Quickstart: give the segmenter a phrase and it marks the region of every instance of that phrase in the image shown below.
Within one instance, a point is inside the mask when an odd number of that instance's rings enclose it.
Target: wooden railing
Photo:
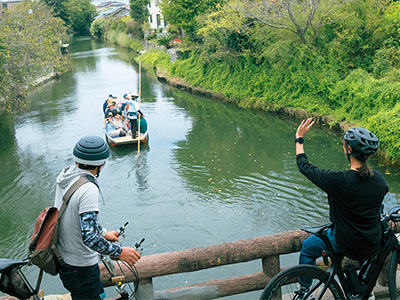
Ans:
[[[137,294],[137,300],[163,299],[211,299],[263,289],[270,279],[280,271],[280,255],[298,252],[304,239],[309,236],[306,232],[299,231],[289,232],[253,238],[211,246],[166,253],[144,256],[140,259],[136,265],[140,278],[139,287]],[[246,262],[260,259],[262,268],[262,272],[217,280],[212,280],[198,284],[160,291],[153,291],[153,278],[173,274],[197,271],[226,265]],[[104,286],[111,286],[108,273],[101,265],[101,275]],[[133,275],[127,275],[127,281],[134,281]],[[127,268],[123,267],[124,274],[131,274]]]

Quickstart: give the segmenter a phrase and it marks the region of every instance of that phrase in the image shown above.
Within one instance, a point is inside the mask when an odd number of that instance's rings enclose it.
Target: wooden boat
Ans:
[[[106,133],[107,140],[111,146],[115,146],[133,144],[137,144],[138,142],[145,143],[148,141],[148,131],[144,132],[146,133],[142,133],[135,139],[133,139],[131,135],[129,135],[121,137],[112,137]]]

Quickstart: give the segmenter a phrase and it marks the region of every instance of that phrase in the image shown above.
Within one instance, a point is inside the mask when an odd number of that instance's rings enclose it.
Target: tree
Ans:
[[[130,14],[131,18],[138,22],[140,24],[147,22],[149,15],[149,11],[147,7],[150,3],[150,0],[130,0]]]
[[[103,38],[105,31],[105,21],[103,17],[99,17],[92,22],[90,29],[90,34],[95,37],[99,38]]]
[[[239,12],[245,17],[253,18],[264,24],[273,28],[289,31],[297,35],[303,43],[307,43],[308,34],[314,42],[318,37],[323,26],[336,22],[338,18],[334,16],[335,11],[351,0],[254,0],[236,0],[236,6]]]
[[[41,0],[41,1],[54,10],[55,15],[64,21],[66,25],[69,25],[69,16],[66,8],[65,5],[66,4],[68,0]]]
[[[89,34],[90,30],[90,26],[93,20],[97,13],[95,6],[88,0],[70,0],[64,4],[67,11],[70,26],[73,32],[78,35],[85,35]]]
[[[3,13],[0,21],[0,92],[2,104],[0,110],[11,110],[21,105],[26,91],[39,77],[47,75],[53,72],[62,65],[63,59],[60,55],[60,46],[59,42],[66,37],[66,29],[62,20],[58,18],[54,17],[52,10],[40,2],[34,1],[26,1],[21,3],[15,8]]]
[[[160,3],[161,11],[164,17],[165,21],[182,29],[191,36],[195,35],[198,29],[198,24],[196,20],[198,16],[210,11],[211,12],[219,4],[224,2],[224,0],[165,0]]]

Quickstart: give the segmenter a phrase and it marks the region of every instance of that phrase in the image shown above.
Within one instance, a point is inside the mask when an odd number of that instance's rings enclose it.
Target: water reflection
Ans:
[[[297,229],[302,225],[326,223],[328,215],[328,206],[325,195],[298,172],[295,160],[294,135],[299,122],[287,117],[240,109],[232,105],[184,93],[157,82],[153,74],[142,69],[142,108],[149,125],[150,139],[148,145],[142,145],[139,155],[136,145],[111,149],[111,155],[98,180],[106,203],[101,205],[101,224],[108,229],[117,228],[129,220],[125,245],[131,245],[145,236],[144,255],[187,249]],[[41,87],[30,95],[32,104],[27,112],[13,118],[8,117],[0,118],[0,226],[8,229],[1,232],[0,256],[20,257],[25,255],[34,221],[39,212],[53,202],[55,179],[63,167],[72,163],[72,148],[79,138],[88,134],[104,136],[102,104],[109,93],[121,98],[124,92],[138,91],[138,69],[131,54],[90,39],[78,39],[70,43],[73,71]],[[305,147],[311,162],[320,167],[341,170],[349,168],[341,146],[342,136],[322,126],[316,126],[309,132]],[[157,289],[172,288],[181,285],[210,280],[210,272],[213,279],[255,272],[253,266],[221,272],[214,270],[192,274],[186,274],[157,279],[155,285]],[[392,192],[384,199],[388,206],[400,202],[399,170],[380,165],[372,158],[371,165],[384,173]],[[61,292],[57,278],[44,280],[46,293]]]

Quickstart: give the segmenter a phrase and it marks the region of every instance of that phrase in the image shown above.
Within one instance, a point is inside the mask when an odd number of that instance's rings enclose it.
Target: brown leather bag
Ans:
[[[75,191],[85,183],[90,182],[87,177],[82,176],[75,182],[63,196],[63,203],[59,212],[56,207],[47,207],[38,215],[29,246],[31,254],[29,258],[29,263],[37,266],[42,270],[52,275],[58,275],[58,261],[63,258],[57,248],[58,236],[58,222],[64,211],[71,197]]]

